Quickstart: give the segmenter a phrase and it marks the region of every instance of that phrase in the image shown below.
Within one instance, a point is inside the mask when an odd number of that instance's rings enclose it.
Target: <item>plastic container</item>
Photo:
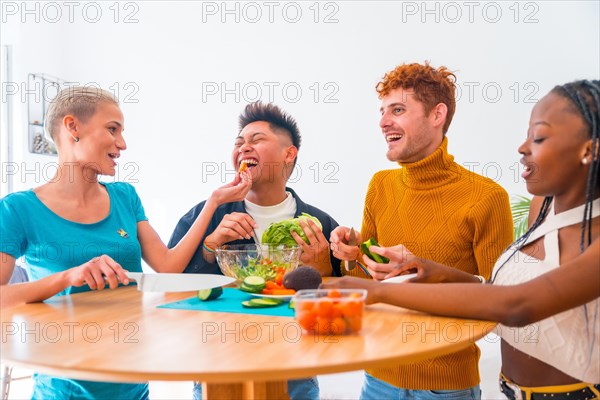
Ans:
[[[304,332],[312,334],[335,335],[358,334],[362,327],[362,319],[367,291],[363,289],[316,289],[314,290],[299,290],[292,299],[295,311],[295,317]]]

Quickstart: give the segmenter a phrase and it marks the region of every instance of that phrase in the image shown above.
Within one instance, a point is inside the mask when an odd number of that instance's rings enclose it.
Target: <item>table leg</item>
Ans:
[[[214,384],[202,382],[202,396],[203,400],[216,400],[237,399],[241,399],[242,397],[243,388],[242,384]]]
[[[257,399],[280,400],[290,400],[287,391],[287,381],[274,381],[262,382],[246,381],[244,384],[244,388],[243,399]]]
[[[226,400],[237,399],[252,400],[257,399],[280,400],[288,400],[287,385],[287,381],[274,381],[264,382],[246,381],[242,383],[222,384],[202,383],[203,400]]]

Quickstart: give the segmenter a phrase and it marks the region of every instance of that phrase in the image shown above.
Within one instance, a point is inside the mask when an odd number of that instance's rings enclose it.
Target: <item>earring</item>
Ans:
[[[588,163],[588,162],[587,158],[583,158],[581,162],[582,162],[583,165],[587,165]]]
[[[71,135],[75,143],[79,142],[80,138],[78,137],[74,137],[76,136]]]

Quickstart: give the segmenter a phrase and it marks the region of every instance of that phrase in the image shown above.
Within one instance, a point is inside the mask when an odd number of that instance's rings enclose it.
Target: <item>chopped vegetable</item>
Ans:
[[[217,287],[215,288],[199,290],[197,296],[201,301],[208,301],[216,299],[222,295],[223,291],[222,287]]]
[[[295,290],[291,289],[263,289],[261,293],[267,295],[287,296],[291,296],[295,294],[296,292]]]
[[[275,279],[275,283],[280,286],[284,286],[283,285],[284,276],[285,272],[278,272]]]
[[[281,300],[269,298],[258,298],[256,299],[252,299],[247,301],[243,301],[242,304],[244,307],[251,308],[261,308],[272,307],[277,306],[283,303]]]
[[[239,288],[242,291],[250,293],[259,293],[263,290],[257,290],[251,287],[246,286],[244,283],[242,283]]]
[[[280,285],[275,282],[271,281],[267,281],[265,287],[265,288],[270,290],[275,289],[286,289],[281,285]]]
[[[267,258],[258,260],[254,259],[249,260],[247,268],[235,265],[232,266],[233,271],[239,279],[243,280],[250,276],[262,277],[265,281],[274,280],[280,270],[286,271],[290,267],[290,263],[275,263],[271,260]]]
[[[246,287],[245,288],[249,289],[253,292],[257,292],[257,293],[264,289],[266,286],[266,282],[264,278],[263,277],[255,276],[249,276],[244,279],[242,285]]]

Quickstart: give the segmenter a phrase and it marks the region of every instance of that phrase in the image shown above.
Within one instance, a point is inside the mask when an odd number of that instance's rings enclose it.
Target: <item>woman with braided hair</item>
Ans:
[[[368,288],[368,302],[383,302],[438,315],[496,321],[500,323],[496,332],[501,336],[502,364],[500,387],[509,399],[600,399],[600,318],[599,313],[600,279],[600,81],[583,80],[555,87],[533,109],[525,142],[518,148],[525,170],[522,174],[529,192],[535,196],[530,212],[530,226],[527,232],[507,249],[495,265],[490,284],[471,284],[480,280],[459,270],[414,257],[403,245],[387,248],[372,246],[372,251],[388,258],[398,266],[389,276],[416,272],[417,276],[408,282],[425,282],[420,284],[406,283],[392,284],[348,277],[329,281],[324,288]],[[377,270],[378,264],[363,256],[369,267]],[[431,284],[454,282],[450,285]]]

